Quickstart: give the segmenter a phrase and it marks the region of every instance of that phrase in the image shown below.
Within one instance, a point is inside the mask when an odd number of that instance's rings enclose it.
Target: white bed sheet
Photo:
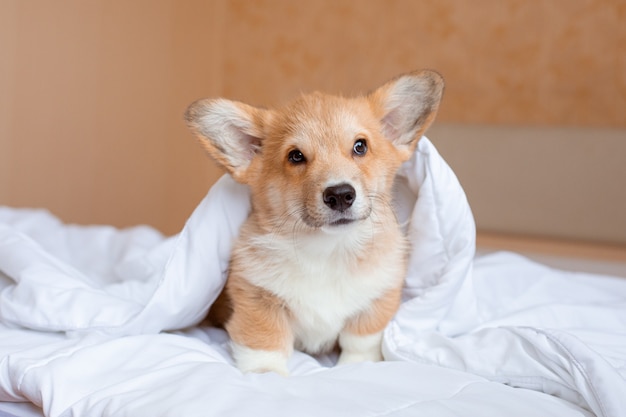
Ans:
[[[626,280],[551,269],[514,254],[498,253],[475,259],[475,230],[470,208],[457,178],[425,137],[414,157],[399,173],[397,206],[400,219],[411,220],[407,230],[413,246],[402,307],[384,334],[385,362],[333,367],[333,355],[314,358],[297,352],[289,363],[292,376],[287,379],[274,374],[242,375],[232,364],[225,332],[197,326],[224,283],[230,245],[249,209],[247,190],[224,176],[197,208],[179,235],[167,239],[148,227],[119,230],[108,227],[81,227],[65,225],[46,212],[0,208],[0,401],[32,402],[47,416],[177,416],[270,415],[329,416],[352,415],[389,416],[418,415],[545,416],[626,416]]]

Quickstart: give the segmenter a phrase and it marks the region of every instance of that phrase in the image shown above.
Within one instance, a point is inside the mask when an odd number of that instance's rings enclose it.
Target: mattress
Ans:
[[[76,416],[213,416],[236,415],[275,416],[451,416],[456,415],[507,416],[626,416],[626,280],[614,276],[559,270],[511,252],[476,253],[475,227],[469,203],[455,175],[428,140],[423,137],[413,158],[402,167],[397,177],[396,210],[405,227],[412,246],[401,308],[385,331],[383,344],[384,362],[335,366],[336,354],[312,356],[296,351],[289,363],[290,377],[273,374],[241,374],[233,365],[226,332],[200,324],[225,282],[230,246],[249,210],[249,191],[226,176],[216,183],[177,236],[167,237],[146,226],[120,230],[105,226],[68,226],[46,211],[0,207],[0,411],[17,415]]]

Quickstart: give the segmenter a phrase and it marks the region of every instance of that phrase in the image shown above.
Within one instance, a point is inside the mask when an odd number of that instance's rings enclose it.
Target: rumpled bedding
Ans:
[[[471,210],[457,178],[427,138],[422,138],[413,158],[401,167],[396,186],[396,209],[413,243],[401,308],[385,332],[383,350],[386,362],[334,366],[336,354],[314,357],[296,351],[289,364],[291,376],[287,378],[274,374],[242,374],[233,366],[226,332],[199,324],[225,283],[230,247],[250,209],[248,189],[225,176],[214,185],[178,235],[167,238],[147,226],[121,230],[105,226],[67,226],[46,211],[0,207],[0,401],[33,402],[48,416],[197,416],[253,415],[258,416],[454,416],[626,416],[626,279],[554,270],[508,252],[475,258],[475,228]]]

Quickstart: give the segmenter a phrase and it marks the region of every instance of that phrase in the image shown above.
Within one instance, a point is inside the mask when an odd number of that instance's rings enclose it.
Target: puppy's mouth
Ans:
[[[335,221],[329,223],[329,226],[341,226],[350,224],[356,221],[357,221],[357,219],[347,218],[342,218]]]
[[[345,226],[354,225],[366,220],[370,215],[371,209],[364,213],[363,212],[360,216],[355,213],[343,213],[343,215],[335,216],[324,216],[316,217],[311,215],[306,211],[302,217],[302,221],[311,228],[318,229],[324,228],[325,229],[340,229]]]
[[[362,219],[355,218],[349,217],[343,217],[336,219],[321,219],[306,214],[302,218],[305,224],[312,228],[317,229],[329,227],[330,228],[337,228],[355,223]]]

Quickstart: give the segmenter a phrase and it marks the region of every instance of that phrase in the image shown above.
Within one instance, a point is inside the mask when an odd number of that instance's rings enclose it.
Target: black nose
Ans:
[[[353,203],[356,197],[356,191],[350,184],[344,183],[336,186],[332,186],[325,189],[323,193],[323,200],[326,205],[333,210],[342,212],[349,208]]]

